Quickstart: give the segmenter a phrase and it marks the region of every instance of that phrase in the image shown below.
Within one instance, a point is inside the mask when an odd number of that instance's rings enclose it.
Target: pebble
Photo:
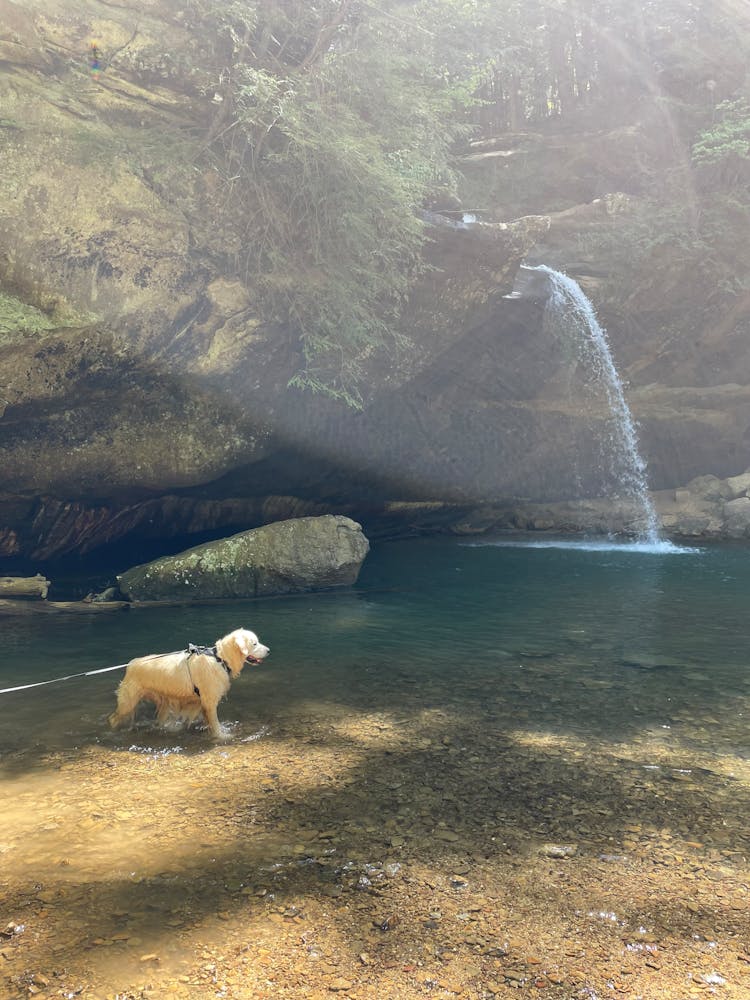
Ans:
[[[437,829],[434,835],[439,839],[450,843],[454,843],[460,840],[459,835],[452,831],[449,830]]]
[[[714,972],[702,976],[702,980],[710,986],[722,986],[726,985],[727,981],[725,978],[718,973]]]
[[[447,980],[440,980],[438,984],[440,988],[450,993],[457,995],[461,995],[463,992],[463,987],[461,984]]]
[[[540,853],[547,857],[559,859],[563,859],[571,857],[577,853],[578,847],[574,844],[559,844],[549,843],[543,845],[540,849]]]
[[[328,989],[333,992],[339,992],[348,991],[354,987],[354,983],[342,977],[338,978],[328,985]]]

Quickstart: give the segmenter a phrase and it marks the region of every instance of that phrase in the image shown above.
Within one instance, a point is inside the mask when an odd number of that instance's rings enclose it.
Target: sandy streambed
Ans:
[[[169,737],[144,728],[100,744],[33,755],[17,751],[1,758],[0,996],[302,998],[544,997],[556,998],[750,996],[750,954],[748,841],[745,824],[750,777],[745,761],[682,751],[677,761],[655,734],[624,744],[587,745],[571,736],[535,735],[481,715],[459,720],[441,710],[359,713],[312,702],[268,728],[214,747],[200,732]]]

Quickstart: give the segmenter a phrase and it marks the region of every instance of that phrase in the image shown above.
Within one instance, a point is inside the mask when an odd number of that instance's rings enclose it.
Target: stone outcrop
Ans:
[[[631,503],[609,498],[596,498],[543,504],[527,503],[484,505],[469,512],[457,513],[450,530],[457,534],[472,534],[495,530],[515,530],[536,532],[608,534],[636,536],[642,527],[642,512]],[[651,495],[664,535],[676,538],[700,538],[709,540],[750,538],[750,471],[724,480],[712,475],[699,476],[680,489],[655,492]]]
[[[685,486],[672,492],[666,491],[656,496],[658,511],[664,528],[668,533],[684,537],[727,538],[734,539],[750,538],[750,471],[724,480],[711,475],[697,477]]]
[[[265,455],[270,426],[261,413],[219,395],[205,377],[227,365],[227,339],[246,365],[244,392],[252,392],[257,375],[253,347],[265,358],[274,353],[241,284],[211,268],[208,222],[195,207],[202,200],[209,214],[212,205],[201,174],[191,167],[200,142],[189,134],[209,103],[169,87],[166,80],[144,87],[127,68],[135,54],[181,44],[181,28],[160,21],[156,7],[147,12],[125,5],[108,7],[97,16],[75,1],[57,10],[44,3],[19,4],[0,0],[0,387],[0,489],[21,497],[46,493],[65,501],[138,497],[192,486],[220,476],[237,462]],[[96,36],[103,52],[122,51],[123,69],[90,74],[88,45]]]
[[[356,441],[362,424],[351,409],[287,387],[304,362],[301,346],[274,324],[261,322],[254,290],[224,268],[227,258],[242,248],[226,245],[216,227],[217,207],[225,197],[214,172],[195,168],[214,109],[201,81],[180,79],[174,57],[190,45],[190,34],[167,4],[112,4],[95,14],[76,0],[57,9],[39,0],[25,4],[0,0],[0,512],[0,556],[41,559],[94,551],[128,537],[147,539],[160,524],[173,537],[232,531],[300,513],[347,509],[341,502],[358,478],[369,486],[382,475],[377,467],[382,449],[407,462],[412,449],[396,425],[384,427],[379,415]],[[493,319],[497,301],[511,288],[516,267],[549,224],[543,216],[462,228],[437,215],[426,222],[428,265],[396,335],[413,343],[396,368],[377,356],[362,358],[366,407],[401,391],[410,396],[409,384],[463,333]],[[113,58],[96,76],[88,68],[91,37]],[[341,437],[351,439],[343,459],[338,450]],[[389,500],[390,486],[376,497]]]
[[[132,601],[165,601],[254,597],[334,588],[354,584],[370,546],[358,523],[342,516],[324,516],[279,522],[196,547],[176,555],[132,568],[118,577],[118,584],[123,594]]]
[[[239,497],[228,499],[216,499],[171,494],[116,506],[82,502],[63,501],[46,495],[36,497],[0,498],[0,509],[4,505],[5,517],[13,526],[0,535],[0,558],[27,555],[33,560],[46,561],[75,553],[83,557],[104,547],[110,548],[137,536],[144,551],[158,545],[162,551],[179,549],[186,539],[199,535],[224,535],[245,529],[250,524],[263,524],[295,517],[323,515],[330,512],[329,505],[290,496]]]
[[[587,395],[586,376],[570,346],[543,333],[539,303],[505,300],[524,258],[565,269],[593,296],[624,379],[654,489],[670,490],[704,472],[726,478],[745,466],[750,428],[750,297],[706,289],[678,259],[656,258],[647,278],[615,302],[606,290],[619,265],[600,248],[617,242],[643,192],[636,181],[670,162],[658,110],[643,108],[638,123],[618,124],[608,131],[516,135],[474,147],[465,163],[483,221],[464,224],[458,211],[425,216],[425,273],[412,291],[393,339],[411,344],[396,364],[374,352],[362,357],[364,410],[287,388],[303,361],[300,345],[261,316],[256,293],[226,264],[242,251],[216,230],[217,205],[226,197],[215,172],[196,166],[213,111],[211,89],[179,78],[178,65],[190,38],[183,20],[159,1],[91,4],[0,1],[0,556],[22,560],[93,554],[132,540],[148,557],[209,536],[241,530],[281,518],[341,512],[366,520],[368,531],[443,527],[467,509],[520,497],[547,505],[569,496],[602,494],[607,487],[599,442],[609,433],[606,406]],[[744,504],[722,497],[721,516],[690,508],[695,530],[742,532]],[[105,53],[118,53],[96,77],[90,71],[87,48],[94,33]],[[669,506],[665,519],[682,517]]]

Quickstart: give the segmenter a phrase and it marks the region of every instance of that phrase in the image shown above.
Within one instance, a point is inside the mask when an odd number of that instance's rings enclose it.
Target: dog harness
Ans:
[[[191,683],[195,694],[200,696],[200,692],[197,686],[193,682],[191,673],[189,660],[192,655],[205,655],[211,657],[223,666],[231,679],[231,671],[228,665],[219,655],[215,646],[201,646],[190,643],[185,651],[188,655],[186,665]]]

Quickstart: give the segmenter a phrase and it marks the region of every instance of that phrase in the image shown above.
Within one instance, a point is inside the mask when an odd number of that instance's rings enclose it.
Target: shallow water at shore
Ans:
[[[123,662],[133,655],[210,642],[240,624],[254,629],[272,649],[266,664],[245,671],[220,709],[230,739],[216,746],[202,732],[162,733],[143,715],[134,730],[112,733],[105,726],[118,676],[112,673],[3,696],[0,735],[1,870],[0,959],[9,997],[29,995],[29,986],[51,995],[285,997],[509,996],[681,998],[719,988],[740,997],[750,987],[747,814],[750,803],[750,641],[746,624],[750,563],[746,548],[710,548],[680,555],[480,545],[437,539],[383,545],[371,553],[356,591],[210,606],[143,609],[112,615],[3,619],[2,687]]]

